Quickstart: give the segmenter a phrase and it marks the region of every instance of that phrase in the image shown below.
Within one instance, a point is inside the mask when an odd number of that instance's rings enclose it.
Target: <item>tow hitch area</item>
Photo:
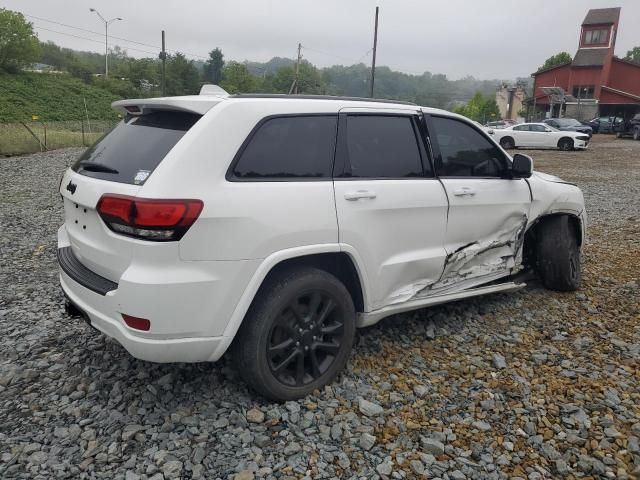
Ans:
[[[92,329],[95,329],[90,320],[87,314],[77,306],[65,296],[64,307],[65,313],[71,318],[80,318],[84,320]]]
[[[78,318],[85,317],[85,313],[81,310],[74,304],[68,299],[65,299],[64,305],[65,313],[72,318]]]

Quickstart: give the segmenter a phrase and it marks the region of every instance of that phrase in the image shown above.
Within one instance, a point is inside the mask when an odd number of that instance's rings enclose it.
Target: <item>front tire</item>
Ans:
[[[576,232],[570,222],[569,217],[565,216],[554,216],[544,220],[539,229],[536,256],[539,277],[546,288],[559,291],[573,291],[579,288],[581,279],[580,249]]]
[[[500,145],[501,145],[503,149],[507,150],[514,149],[515,147],[515,142],[513,138],[511,137],[503,137],[500,141]]]
[[[558,144],[558,148],[563,151],[570,151],[574,149],[574,142],[572,139],[568,138],[563,138],[559,140]]]
[[[301,398],[332,381],[344,367],[350,354],[355,333],[355,309],[351,296],[345,287],[336,277],[322,270],[306,267],[283,270],[270,278],[261,288],[253,302],[234,341],[233,356],[239,372],[248,385],[267,398],[278,401],[286,401]]]

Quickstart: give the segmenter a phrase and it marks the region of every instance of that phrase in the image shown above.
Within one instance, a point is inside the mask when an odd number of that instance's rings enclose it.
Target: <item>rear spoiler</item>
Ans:
[[[228,97],[228,93],[220,87],[216,85],[203,85],[199,96],[184,96],[120,100],[112,103],[112,108],[117,111],[126,115],[142,115],[151,111],[160,110],[180,111],[203,115],[216,105]]]

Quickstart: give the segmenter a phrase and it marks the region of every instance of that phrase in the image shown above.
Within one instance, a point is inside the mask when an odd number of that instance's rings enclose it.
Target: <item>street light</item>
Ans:
[[[105,77],[108,77],[108,26],[115,21],[120,21],[124,19],[118,17],[107,20],[94,8],[90,8],[90,12],[95,12],[105,25]]]

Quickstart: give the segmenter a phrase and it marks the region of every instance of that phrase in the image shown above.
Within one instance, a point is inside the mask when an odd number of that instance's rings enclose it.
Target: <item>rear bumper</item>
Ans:
[[[113,296],[108,294],[104,297],[90,290],[71,279],[65,272],[60,271],[60,282],[64,293],[75,307],[83,313],[90,325],[118,342],[133,356],[139,359],[158,363],[215,361],[221,357],[228,343],[225,337],[184,338],[168,339],[156,339],[140,337],[130,330],[117,315]],[[104,312],[112,312],[116,315],[112,316]]]
[[[232,340],[223,334],[241,295],[253,272],[253,265],[243,261],[233,262],[182,262],[178,259],[139,256],[119,278],[117,283],[101,277],[87,269],[74,255],[64,225],[58,233],[60,272],[60,283],[65,295],[82,313],[93,327],[117,341],[134,357],[144,360],[161,363],[214,361],[220,358]],[[152,326],[148,332],[130,328],[123,320],[122,313],[150,320]]]

